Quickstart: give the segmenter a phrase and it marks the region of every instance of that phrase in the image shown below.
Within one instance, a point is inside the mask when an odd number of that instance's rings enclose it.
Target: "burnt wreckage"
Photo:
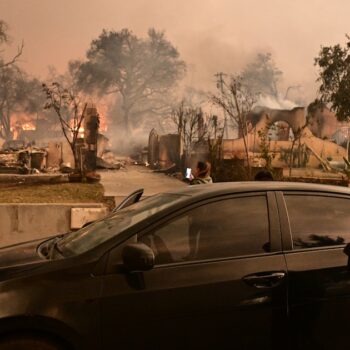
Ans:
[[[264,166],[261,156],[262,135],[266,135],[269,151],[272,155],[272,166],[276,168],[289,167],[291,148],[294,141],[296,155],[292,167],[322,168],[326,171],[336,171],[338,166],[344,167],[344,158],[348,157],[347,145],[349,125],[338,122],[335,115],[326,108],[317,110],[311,115],[306,115],[305,108],[299,107],[289,110],[272,109],[265,107],[257,107],[246,117],[247,127],[247,133],[245,137],[251,164],[258,167]],[[183,171],[186,166],[194,166],[198,160],[210,160],[209,144],[208,140],[201,140],[199,136],[194,139],[190,154],[187,154],[180,135],[176,134],[158,135],[157,131],[153,129],[149,135],[148,152],[148,162],[151,167],[158,169],[174,168]],[[246,155],[242,132],[238,132],[238,138],[223,138],[219,140],[216,156],[219,160],[227,161],[234,159],[244,162]],[[187,165],[183,161],[187,157]]]

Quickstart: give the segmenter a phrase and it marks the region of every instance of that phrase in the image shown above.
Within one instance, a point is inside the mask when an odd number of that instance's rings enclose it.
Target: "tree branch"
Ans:
[[[0,69],[7,67],[15,63],[21,55],[22,55],[24,46],[24,42],[22,40],[22,43],[20,47],[18,47],[18,51],[16,55],[9,61],[5,63],[1,64],[0,65]]]

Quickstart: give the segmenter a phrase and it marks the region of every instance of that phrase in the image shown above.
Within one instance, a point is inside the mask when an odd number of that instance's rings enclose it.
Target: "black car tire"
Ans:
[[[34,336],[26,335],[24,336],[20,335],[18,336],[12,336],[8,338],[4,339],[0,341],[0,350],[62,350],[67,349],[59,344],[46,338],[42,338]]]

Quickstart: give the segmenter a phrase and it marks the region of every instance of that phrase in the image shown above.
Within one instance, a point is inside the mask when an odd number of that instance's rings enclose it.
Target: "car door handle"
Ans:
[[[256,288],[272,288],[277,286],[282,282],[286,275],[286,273],[282,271],[278,271],[280,272],[271,272],[255,274],[248,275],[244,277],[243,276],[243,281],[250,286],[252,286]]]

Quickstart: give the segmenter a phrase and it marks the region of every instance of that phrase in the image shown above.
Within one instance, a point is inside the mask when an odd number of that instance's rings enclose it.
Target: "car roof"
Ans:
[[[185,195],[193,197],[208,197],[217,195],[253,192],[266,191],[302,191],[323,192],[350,195],[350,189],[347,187],[328,185],[296,182],[260,181],[252,181],[248,182],[225,182],[209,184],[196,185],[188,186],[180,190],[166,192],[168,193]]]

